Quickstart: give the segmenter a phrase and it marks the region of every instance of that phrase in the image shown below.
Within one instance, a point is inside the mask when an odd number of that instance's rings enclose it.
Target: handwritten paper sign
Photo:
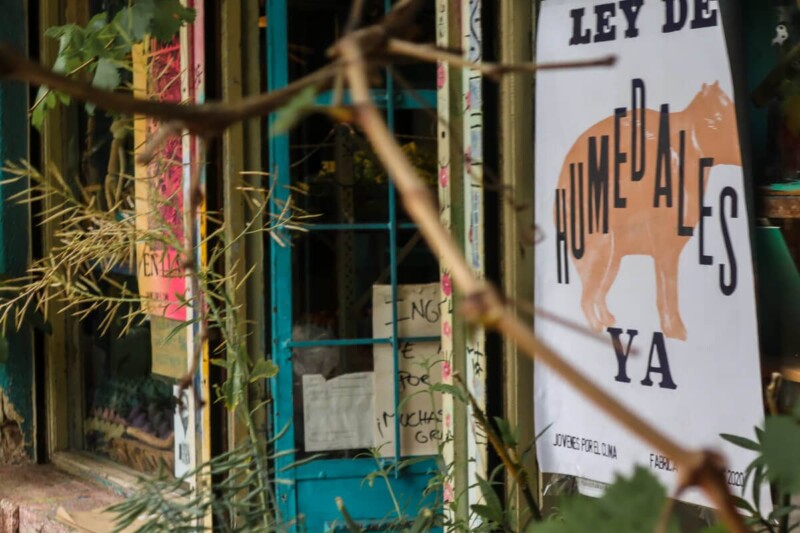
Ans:
[[[537,333],[577,368],[622,403],[688,448],[713,448],[725,454],[729,469],[725,477],[733,492],[740,494],[744,471],[755,455],[722,440],[721,433],[753,437],[753,428],[763,420],[755,300],[748,217],[733,88],[719,2],[711,0],[598,2],[594,0],[545,0],[542,5],[537,48],[539,61],[570,61],[616,54],[615,67],[551,71],[537,76],[536,153],[536,223],[545,239],[536,252],[535,305],[582,324],[607,339],[602,343],[543,319],[536,322]],[[542,470],[580,476],[606,483],[640,465],[650,469],[673,492],[682,478],[674,459],[631,435],[547,368],[536,365],[534,400],[537,431],[549,428],[536,445]],[[698,490],[680,492],[679,499],[703,505],[709,503]]]
[[[343,375],[327,381],[321,374],[303,374],[304,440],[305,451],[311,452],[350,449],[367,448],[373,445],[373,375],[370,371]]]
[[[374,442],[384,457],[395,456],[395,385],[399,385],[401,404],[399,416],[401,452],[403,456],[435,454],[441,437],[442,410],[440,393],[430,393],[430,386],[441,382],[441,365],[440,344],[438,340],[434,342],[421,342],[401,341],[399,348],[399,366],[395,374],[392,348],[390,344],[375,344],[374,349],[375,415]],[[397,320],[399,337],[440,337],[441,297],[439,283],[420,285],[399,285],[397,293]],[[373,337],[378,338],[388,338],[392,336],[392,296],[391,285],[374,285],[373,290]]]

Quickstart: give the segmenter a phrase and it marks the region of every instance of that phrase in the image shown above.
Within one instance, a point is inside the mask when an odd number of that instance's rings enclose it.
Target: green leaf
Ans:
[[[600,499],[578,496],[569,497],[562,502],[560,520],[537,524],[534,530],[538,533],[635,533],[655,530],[666,499],[666,490],[650,472],[639,466],[630,479],[618,478]],[[668,524],[667,532],[679,532],[677,521],[673,517]]]
[[[720,437],[729,442],[739,447],[755,451],[760,451],[760,446],[758,443],[746,438],[734,435],[728,434],[720,434]]]
[[[213,358],[209,359],[210,364],[227,369],[229,367],[229,363],[227,359],[223,358]]]
[[[40,105],[35,108],[31,114],[31,123],[37,130],[41,131],[44,125],[45,113],[46,112],[44,103],[43,101]]]
[[[141,3],[153,3],[153,18],[152,16],[149,32],[153,37],[161,41],[170,41],[184,23],[193,23],[196,14],[194,9],[184,7],[179,0],[160,0],[153,2],[153,0],[147,0]]]
[[[789,515],[796,510],[797,510],[797,506],[788,505],[786,506],[778,507],[769,514],[769,520],[779,520],[784,517]]]
[[[54,92],[47,93],[48,89],[45,87],[40,87],[37,102],[39,98],[43,98],[32,112],[31,119],[32,124],[40,131],[43,126],[45,117],[48,112],[56,107],[60,99],[58,94]]]
[[[286,132],[302,119],[315,104],[317,92],[315,87],[309,86],[302,90],[283,107],[277,114],[273,127],[273,134],[278,135]]]
[[[67,25],[55,26],[51,27],[44,31],[44,35],[51,38],[55,39],[59,39],[65,35],[70,35],[76,31],[84,31],[80,27],[74,24],[65,24]]]
[[[176,326],[172,328],[162,343],[166,344],[170,342],[170,341],[178,335],[184,332],[186,328],[192,326],[198,322],[198,318],[194,320],[190,320],[182,321]]]
[[[756,509],[760,509],[761,486],[763,485],[766,474],[766,466],[760,462],[754,469],[754,477],[751,489],[752,499]]]
[[[151,23],[154,14],[152,1],[144,1],[140,0],[130,7],[124,7],[115,17],[114,22],[120,30],[126,34],[132,42],[139,42],[143,40],[146,35]]]
[[[97,65],[92,83],[93,86],[103,89],[110,90],[116,89],[120,83],[120,75],[117,66],[112,62],[105,58],[100,58],[97,63]]]
[[[515,448],[517,445],[517,441],[515,437],[514,432],[511,427],[510,423],[506,420],[500,417],[493,417],[502,440],[505,445],[510,448]]]
[[[82,44],[80,52],[75,59],[76,63],[81,63],[92,60],[94,58],[104,57],[107,55],[106,46],[107,42],[98,34],[88,34]],[[79,66],[76,64],[73,68]]]
[[[279,368],[271,359],[261,359],[254,364],[251,372],[250,381],[253,382],[264,379],[269,379],[274,377],[278,374]]]
[[[86,30],[93,32],[98,32],[102,30],[106,26],[107,22],[107,14],[104,12],[102,12],[92,17],[87,25]]]
[[[746,500],[740,497],[733,495],[731,497],[735,506],[740,509],[746,511],[751,514],[756,514],[756,511],[752,505]]]
[[[440,392],[445,394],[449,394],[465,403],[466,403],[467,399],[463,391],[458,387],[454,385],[445,384],[441,383],[437,383],[430,386],[430,392]]]
[[[797,458],[797,452],[800,448],[800,424],[790,416],[773,416],[766,419],[763,443],[763,454],[767,469],[767,476],[770,481],[777,483],[782,492],[796,493],[800,491],[800,462]]]
[[[85,31],[82,27],[72,24],[61,27],[61,32],[58,32],[59,48],[59,54],[52,69],[63,73],[63,70],[58,70],[56,65],[58,65],[60,60],[65,66],[68,59],[76,59],[72,56],[77,52],[80,52],[81,45],[85,37]]]
[[[502,516],[502,510],[498,515],[498,511],[492,507],[488,505],[482,504],[472,504],[470,507],[472,511],[482,518],[496,524],[501,524],[503,519]]]
[[[492,516],[491,519],[498,523],[502,523],[503,521],[504,510],[500,500],[492,485],[486,480],[479,476],[477,476],[477,480],[484,502],[489,509]]]

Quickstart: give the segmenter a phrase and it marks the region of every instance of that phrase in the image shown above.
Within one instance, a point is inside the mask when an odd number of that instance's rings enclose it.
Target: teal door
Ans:
[[[281,227],[271,241],[272,356],[281,369],[273,384],[273,425],[276,441],[277,494],[283,518],[302,517],[303,530],[346,530],[335,498],[341,498],[350,515],[367,530],[380,531],[399,521],[412,521],[423,506],[437,513],[442,493],[436,488],[437,468],[433,455],[403,457],[399,443],[405,436],[382,447],[377,436],[366,446],[374,424],[389,426],[401,437],[422,417],[437,419],[442,413],[434,409],[414,419],[384,413],[383,419],[357,396],[367,392],[396,410],[405,383],[398,383],[398,366],[404,350],[414,343],[439,343],[438,334],[404,336],[397,296],[406,288],[438,281],[438,263],[424,245],[416,228],[398,206],[395,190],[361,135],[348,125],[335,124],[321,112],[306,119],[289,133],[275,134],[276,115],[270,118],[270,170],[273,187],[272,212],[280,212],[290,203],[305,215],[301,231]],[[349,2],[267,0],[267,53],[269,89],[279,88],[326,62],[324,53],[346,20]],[[435,187],[437,166],[436,157],[435,70],[430,68],[384,72],[373,95],[384,110],[389,124],[424,177]],[[321,388],[347,380],[355,397],[326,404],[312,401],[312,386]],[[373,287],[379,286],[390,294],[387,328],[374,328]],[[377,386],[375,358],[376,346],[391,350],[390,387]],[[366,17],[379,18],[389,6],[383,1],[367,3]],[[333,96],[329,93],[316,95],[318,105],[330,106]],[[436,437],[436,429],[415,435],[419,443]],[[349,413],[336,412],[336,405],[347,406]],[[428,33],[433,41],[433,12]]]

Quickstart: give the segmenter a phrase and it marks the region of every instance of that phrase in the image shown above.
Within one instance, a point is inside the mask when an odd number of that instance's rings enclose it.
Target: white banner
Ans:
[[[606,338],[599,341],[544,320],[537,320],[537,333],[569,361],[624,404],[688,448],[710,447],[723,453],[728,461],[727,483],[739,495],[745,467],[755,456],[720,439],[720,432],[752,437],[763,416],[753,274],[746,203],[731,76],[719,5],[715,0],[626,0],[604,3],[586,0],[546,0],[542,4],[537,48],[539,62],[579,60],[614,54],[619,58],[615,67],[545,71],[537,76],[536,171],[536,221],[545,239],[536,250],[535,302],[539,307],[582,324]],[[542,365],[536,365],[535,408],[537,432],[550,426],[537,445],[541,469],[611,483],[615,473],[628,474],[636,464],[648,467],[673,491],[679,475],[672,460],[633,436]],[[680,499],[699,504],[708,503],[697,490],[683,493]]]

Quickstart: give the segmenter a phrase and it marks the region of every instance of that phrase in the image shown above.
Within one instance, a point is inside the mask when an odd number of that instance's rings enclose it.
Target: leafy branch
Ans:
[[[149,36],[160,41],[169,41],[184,24],[193,23],[196,14],[194,9],[185,7],[177,0],[136,0],[117,12],[111,20],[106,12],[95,15],[85,27],[73,24],[52,27],[45,30],[45,36],[59,40],[59,49],[53,67],[54,72],[66,73],[68,77],[82,75],[91,76],[91,86],[113,92],[120,87],[129,67],[132,46]],[[37,129],[41,129],[47,112],[53,109],[60,103],[66,105],[70,103],[70,96],[53,90],[42,84],[31,110],[31,122]],[[92,102],[87,102],[87,111],[93,114],[95,106]]]

